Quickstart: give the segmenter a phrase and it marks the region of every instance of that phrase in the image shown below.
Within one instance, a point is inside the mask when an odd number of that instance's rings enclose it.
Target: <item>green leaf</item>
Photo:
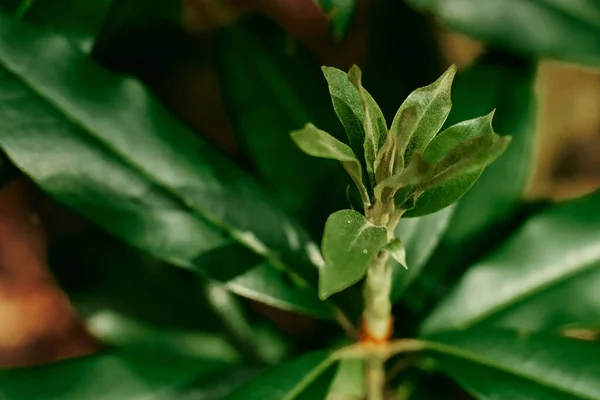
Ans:
[[[322,70],[327,82],[334,109],[340,121],[344,127],[348,138],[350,146],[355,156],[366,169],[364,145],[365,140],[364,121],[364,111],[362,101],[359,93],[357,89],[349,80],[348,74],[336,68],[323,66]]]
[[[535,62],[492,51],[478,61],[471,67],[458,75],[453,88],[453,108],[447,124],[453,124],[488,113],[495,108],[494,125],[496,132],[513,137],[511,144],[502,156],[485,170],[477,181],[456,205],[455,212],[446,233],[432,257],[404,297],[409,307],[418,312],[431,305],[450,288],[465,268],[504,240],[515,224],[514,214],[521,203],[522,194],[530,177],[535,139],[535,104],[533,90]]]
[[[300,399],[304,400],[315,399],[324,399],[329,390],[336,368],[334,368],[334,360],[327,352],[313,352],[287,363],[269,369],[225,398],[225,400],[289,400]]]
[[[301,128],[310,122],[337,137],[344,135],[332,108],[329,94],[323,80],[320,66],[300,44],[296,44],[293,52],[289,52],[289,36],[273,23],[263,18],[246,20],[219,32],[217,50],[218,72],[224,103],[236,137],[258,174],[272,186],[276,199],[289,210],[304,220],[315,220],[320,235],[323,221],[329,213],[343,206],[341,192],[346,184],[341,168],[330,162],[309,157],[301,152],[288,137],[289,132]],[[308,206],[316,196],[334,204],[322,211],[322,220],[315,218],[315,207]],[[324,196],[325,187],[334,187]],[[298,174],[300,168],[304,173]]]
[[[339,366],[328,395],[327,400],[347,400],[362,399],[366,397],[365,378],[365,374],[364,361],[361,359],[343,359],[339,361]]]
[[[377,185],[374,190],[374,195],[376,200],[386,202],[391,200],[396,192],[396,190],[413,185],[417,185],[426,179],[432,171],[432,166],[430,163],[423,159],[419,152],[415,152],[412,157],[411,161],[406,168],[384,180]],[[385,191],[386,188],[391,190]]]
[[[111,351],[39,367],[0,371],[0,397],[13,400],[68,400],[72,399],[85,400],[140,399],[163,399],[181,393],[182,389],[199,377],[210,375],[222,370],[228,365],[220,361],[199,361],[193,358],[167,357],[163,355],[148,353],[134,353]]]
[[[375,101],[362,85],[362,72],[358,66],[353,65],[348,72],[349,79],[359,92],[364,112],[364,116],[363,127],[365,136],[364,141],[364,150],[367,172],[373,186],[376,182],[375,175],[375,169],[376,157],[386,141],[388,134],[387,124],[379,107]]]
[[[532,218],[506,243],[480,262],[474,265],[452,291],[423,323],[422,331],[427,333],[448,329],[469,327],[475,325],[500,325],[535,330],[551,330],[567,324],[591,324],[596,322],[600,309],[597,286],[600,281],[600,218],[597,212],[597,206],[600,199],[600,191],[584,198],[554,207]]]
[[[406,249],[406,262],[410,267],[406,272],[404,268],[399,268],[398,264],[394,264],[393,269],[392,301],[397,301],[409,285],[416,279],[427,262],[445,233],[448,227],[449,223],[454,211],[455,206],[451,206],[432,214],[416,218],[404,218],[400,220],[395,231],[395,236],[402,240]]]
[[[325,263],[319,272],[319,298],[324,299],[351,286],[363,278],[372,260],[387,243],[387,228],[373,225],[360,213],[350,210],[341,210],[331,215],[326,222],[323,236],[322,251]]]
[[[317,5],[326,13],[329,18],[334,37],[337,40],[342,39],[345,35],[350,25],[355,11],[357,0],[316,0]]]
[[[478,399],[511,399],[518,400],[541,399],[571,400],[582,399],[590,400],[600,398],[600,367],[597,361],[600,357],[600,349],[596,343],[541,334],[527,334],[499,329],[499,330],[476,330],[441,334],[430,338],[426,348],[430,349],[444,371],[455,379],[470,393]]]
[[[434,165],[431,178],[424,181],[416,190],[426,190],[417,200],[416,205],[406,213],[405,217],[426,215],[440,210],[460,199],[476,181],[483,171],[485,167],[497,159],[504,151],[510,141],[510,137],[495,135],[491,124],[493,112],[486,116],[462,122],[452,126],[439,134],[430,144],[425,151],[424,158]]]
[[[292,139],[300,149],[311,156],[325,158],[334,159],[340,161],[356,185],[364,204],[369,204],[369,197],[366,189],[363,184],[362,177],[362,168],[360,163],[356,158],[349,146],[338,140],[326,132],[316,128],[313,124],[309,123],[302,129],[291,133]]]
[[[195,268],[194,261],[202,255],[231,244],[229,236],[254,252],[266,257],[278,268],[295,271],[311,282],[316,280],[315,262],[319,263],[318,249],[305,232],[270,201],[266,193],[249,177],[178,122],[136,81],[113,74],[97,66],[60,36],[42,33],[0,16],[0,80],[3,92],[13,94],[2,99],[0,110],[0,144],[9,158],[47,192],[113,234],[133,245],[175,265]]]
[[[537,0],[525,2],[518,0],[495,0],[484,2],[473,2],[462,0],[409,0],[410,4],[419,9],[434,14],[436,18],[449,28],[458,31],[495,46],[500,46],[528,56],[547,57],[576,62],[596,67],[600,65],[600,6],[597,2],[581,0],[569,1],[553,1]]]
[[[406,261],[406,250],[401,240],[397,238],[395,238],[384,247],[392,256],[394,260],[404,267],[406,269],[408,269]]]
[[[404,162],[407,163],[411,160],[412,153],[416,151],[423,152],[429,143],[438,132],[444,123],[449,113],[452,106],[450,95],[452,83],[456,72],[456,66],[453,65],[439,78],[433,83],[427,86],[417,89],[410,94],[400,107],[395,116],[390,131],[402,134],[397,139],[398,150],[404,154]],[[400,129],[405,110],[414,106],[417,116],[417,121],[411,125],[411,130]]]

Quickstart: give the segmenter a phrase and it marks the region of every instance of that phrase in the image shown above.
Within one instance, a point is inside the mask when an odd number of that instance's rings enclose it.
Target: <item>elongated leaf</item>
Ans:
[[[324,299],[350,286],[363,278],[372,260],[387,243],[387,231],[385,227],[379,227],[372,224],[360,213],[350,210],[341,210],[331,215],[326,222],[322,245],[322,251],[325,262],[324,266],[320,269],[319,294],[320,298]]]
[[[454,206],[450,206],[433,214],[417,218],[401,219],[395,231],[395,235],[403,241],[406,249],[406,262],[409,267],[407,271],[396,263],[393,268],[393,282],[391,298],[394,302],[399,299],[405,289],[409,286],[412,281],[418,277],[422,269],[435,249],[445,232],[448,226],[454,210]]]
[[[451,66],[443,75],[430,85],[417,89],[410,94],[400,107],[394,118],[390,129],[394,132],[401,131],[402,117],[405,110],[415,106],[417,117],[417,121],[414,125],[413,130],[401,132],[404,135],[398,138],[397,145],[400,152],[404,151],[404,162],[407,163],[411,160],[411,156],[414,151],[423,152],[429,143],[438,132],[443,125],[449,113],[452,105],[450,96],[452,83],[456,72],[456,66]]]
[[[540,399],[567,400],[584,399],[588,400],[600,398],[600,367],[596,361],[600,356],[600,347],[595,343],[540,334],[529,335],[507,330],[475,330],[471,331],[447,333],[430,338],[432,342],[427,345],[433,352],[443,370],[455,379],[477,399],[512,399],[519,400]]]
[[[329,17],[334,38],[341,39],[346,33],[352,20],[355,11],[357,0],[316,0],[316,2],[319,6]]]
[[[387,123],[379,107],[375,101],[362,85],[362,72],[358,66],[354,65],[349,70],[348,75],[351,82],[357,89],[361,100],[364,112],[364,116],[363,127],[365,135],[364,144],[364,151],[367,171],[373,186],[375,183],[375,169],[376,157],[383,146],[388,135]]]
[[[505,244],[472,268],[426,320],[423,326],[423,332],[431,332],[479,324],[490,325],[503,325],[540,330],[556,329],[562,325],[594,323],[600,311],[598,299],[597,283],[600,278],[600,218],[597,211],[600,192],[578,200],[555,207],[529,220],[518,233]]]
[[[353,180],[361,196],[364,204],[369,204],[369,197],[367,191],[362,182],[362,170],[361,163],[357,160],[350,147],[328,134],[328,133],[317,128],[313,124],[309,123],[302,129],[291,133],[292,138],[298,147],[306,153],[312,156],[317,157],[333,159],[340,161]]]
[[[1,100],[0,144],[10,159],[44,189],[103,228],[141,249],[179,266],[194,267],[194,261],[201,255],[230,243],[227,234],[255,252],[268,257],[277,267],[295,269],[310,281],[317,276],[314,264],[317,247],[302,229],[273,205],[262,191],[249,177],[196,137],[159,106],[138,82],[112,74],[96,66],[61,37],[41,33],[0,16],[0,71],[3,96]]]
[[[280,366],[272,367],[247,384],[235,391],[224,400],[265,400],[324,399],[329,390],[335,372],[334,361],[327,352],[313,352],[305,355],[297,359]]]
[[[519,0],[495,0],[483,2],[464,0],[410,0],[409,2],[419,9],[433,13],[440,21],[449,27],[491,44],[504,47],[528,55],[556,58],[596,66],[600,65],[600,6],[597,2],[584,0],[563,1],[557,0],[537,0],[524,2]]]
[[[386,202],[395,200],[393,198],[395,191],[409,186],[421,184],[433,171],[432,165],[421,157],[419,152],[413,154],[412,160],[402,171],[395,174],[384,180],[377,185],[374,190],[374,195],[377,200]]]
[[[326,86],[323,81],[320,66],[301,45],[296,44],[294,52],[290,52],[286,32],[264,18],[248,20],[221,31],[218,36],[217,48],[219,77],[225,105],[236,136],[257,172],[272,186],[277,200],[292,212],[308,220],[315,219],[315,207],[306,206],[317,196],[331,202],[338,201],[332,208],[324,210],[323,218],[341,206],[345,182],[342,169],[329,162],[309,157],[301,152],[288,137],[290,131],[300,129],[310,122],[339,138],[344,135],[336,118]],[[332,182],[341,183],[333,185],[338,191],[323,197],[324,187],[332,186]],[[317,220],[320,235],[323,221]]]
[[[442,241],[423,271],[404,298],[409,306],[416,311],[430,307],[442,295],[447,292],[463,270],[503,240],[515,225],[513,214],[521,203],[522,194],[530,175],[530,167],[534,153],[533,148],[535,140],[535,105],[533,93],[534,62],[492,51],[458,76],[453,91],[453,109],[448,122],[452,124],[488,113],[495,108],[494,127],[498,133],[512,136],[511,143],[503,155],[485,170],[477,181],[457,204],[454,215]]]
[[[177,394],[186,386],[198,378],[221,370],[228,365],[219,361],[199,361],[193,358],[179,358],[149,353],[137,354],[113,351],[70,360],[36,368],[0,371],[0,395],[3,399],[18,400],[45,400],[49,399],[60,400],[78,399],[83,400],[143,399],[164,399]]]

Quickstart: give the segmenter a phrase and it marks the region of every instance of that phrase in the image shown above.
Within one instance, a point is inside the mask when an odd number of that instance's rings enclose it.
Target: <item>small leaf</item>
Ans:
[[[386,201],[393,196],[396,190],[404,187],[421,183],[427,176],[430,172],[432,168],[431,164],[423,159],[419,153],[414,153],[412,159],[407,168],[385,180],[377,185],[374,190],[374,194],[377,201]],[[384,188],[389,188],[393,189],[389,193],[385,193]]]
[[[364,148],[365,134],[363,126],[364,116],[364,111],[359,93],[355,86],[350,82],[347,73],[336,68],[323,66],[322,70],[327,82],[332,101],[333,106],[338,117],[345,129],[349,142],[351,148],[355,156],[364,167]]]
[[[386,142],[377,155],[374,166],[377,180],[378,183],[393,175],[401,172],[404,168],[404,151],[400,149],[397,144],[400,137],[404,136],[413,131],[417,122],[417,113],[415,105],[402,110],[402,114],[399,118],[399,123],[393,129],[389,130]]]
[[[241,387],[225,398],[225,400],[270,400],[325,399],[337,368],[334,368],[335,359],[325,352],[320,351],[307,354],[293,361],[280,365],[272,367],[261,374],[256,378]]]
[[[406,251],[404,246],[401,240],[397,238],[395,238],[384,247],[392,256],[396,261],[406,269],[408,269],[406,261]]]
[[[365,204],[369,204],[369,199],[367,191],[362,182],[362,169],[360,164],[349,147],[326,132],[317,128],[309,122],[303,129],[292,132],[291,137],[298,147],[307,154],[316,157],[334,159],[340,161],[356,185]]]
[[[360,213],[350,210],[342,210],[330,215],[326,223],[323,236],[322,249],[325,265],[319,272],[319,296],[324,299],[352,285],[363,278],[373,258],[387,243],[387,232],[386,228],[373,225]]]
[[[387,123],[379,107],[371,96],[362,85],[362,72],[358,66],[354,65],[350,68],[348,75],[351,82],[359,92],[364,112],[364,118],[363,125],[365,136],[364,143],[365,161],[370,182],[374,186],[376,181],[375,178],[375,169],[374,167],[377,155],[384,144],[388,135]]]
[[[410,160],[412,152],[417,151],[424,151],[427,146],[443,125],[451,109],[451,100],[450,95],[451,87],[456,71],[456,66],[452,65],[443,75],[430,85],[417,89],[411,93],[401,106],[396,114],[392,123],[391,130],[403,134],[397,138],[398,150],[404,154],[404,160]],[[409,130],[403,130],[401,126],[405,110],[411,107],[415,107],[417,116],[416,124]]]

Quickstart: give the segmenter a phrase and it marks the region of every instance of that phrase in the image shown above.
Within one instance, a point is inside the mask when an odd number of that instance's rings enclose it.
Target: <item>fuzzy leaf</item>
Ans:
[[[334,159],[340,161],[356,185],[364,203],[368,203],[369,199],[367,191],[362,181],[362,169],[359,161],[357,160],[349,146],[338,140],[326,132],[316,128],[312,123],[307,123],[304,128],[291,133],[291,137],[298,147],[307,154],[316,157]]]
[[[448,153],[467,140],[472,138],[491,135],[495,137],[492,125],[492,120],[494,111],[485,116],[461,122],[446,129],[434,138],[427,147],[424,153],[424,158],[431,163],[436,164],[440,162]],[[430,214],[446,207],[456,201],[465,194],[478,178],[483,170],[482,168],[469,173],[463,173],[445,182],[434,188],[429,189],[418,198],[415,207],[405,213],[404,217],[415,217]]]
[[[365,135],[364,144],[365,160],[368,174],[371,184],[375,186],[375,164],[377,155],[384,144],[388,135],[387,123],[379,107],[375,101],[362,85],[362,72],[358,66],[354,65],[350,68],[348,75],[351,82],[357,89],[359,93],[363,107],[364,115],[363,127]]]
[[[431,164],[423,159],[419,153],[414,153],[412,159],[407,168],[385,180],[377,185],[374,190],[374,194],[377,201],[387,201],[389,195],[393,196],[396,190],[408,186],[417,184],[423,181],[430,172],[432,168]],[[390,188],[393,189],[386,194],[385,188]]]
[[[406,269],[408,269],[406,261],[406,251],[404,246],[401,240],[397,238],[395,238],[384,247],[392,256],[396,261]]]
[[[322,249],[325,265],[319,270],[319,296],[323,299],[343,290],[363,278],[373,258],[387,243],[387,232],[386,228],[373,225],[360,213],[350,210],[342,210],[330,215],[326,223],[323,236]]]
[[[411,159],[411,154],[415,151],[423,151],[427,146],[443,125],[451,109],[451,99],[450,97],[451,87],[456,71],[456,66],[452,65],[443,75],[430,85],[417,89],[411,93],[403,103],[396,114],[392,123],[391,131],[401,133],[398,139],[398,150],[403,153],[405,162]],[[411,129],[402,131],[401,127],[404,111],[411,107],[415,107],[417,116],[416,121]]]
[[[394,128],[389,130],[385,144],[380,150],[375,160],[375,170],[377,182],[381,182],[395,174],[402,172],[404,168],[404,151],[400,150],[397,144],[400,137],[410,134],[414,129],[418,120],[416,106],[405,108],[398,118],[398,123]]]
[[[336,68],[323,66],[322,71],[327,81],[334,109],[340,121],[344,127],[349,141],[350,146],[355,156],[364,167],[364,146],[365,134],[363,126],[364,116],[364,112],[361,99],[358,90],[350,81],[347,74],[343,71]]]

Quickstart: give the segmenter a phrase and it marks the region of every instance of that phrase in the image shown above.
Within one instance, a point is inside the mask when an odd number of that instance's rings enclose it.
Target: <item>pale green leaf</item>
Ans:
[[[364,117],[363,126],[365,135],[364,144],[364,152],[367,171],[371,184],[375,186],[375,167],[376,157],[383,146],[388,135],[387,123],[378,105],[372,97],[362,85],[362,72],[358,66],[354,65],[350,69],[348,75],[351,82],[359,92],[364,112]]]
[[[372,260],[387,243],[387,232],[386,228],[373,225],[360,213],[350,210],[342,210],[330,215],[326,223],[323,236],[322,249],[325,264],[319,271],[319,296],[324,299],[354,284],[364,277]]]
[[[404,159],[405,163],[411,159],[411,154],[415,151],[419,151],[423,152],[429,143],[442,127],[451,109],[451,87],[456,71],[456,66],[452,65],[443,75],[430,85],[417,89],[410,94],[402,104],[392,122],[391,131],[400,133],[397,142],[398,149],[404,154]],[[409,127],[412,129],[402,129],[401,127],[404,111],[410,107],[414,107],[417,115],[415,124]]]
[[[406,269],[408,269],[406,261],[406,250],[401,240],[397,238],[395,238],[384,247],[392,256],[394,260],[395,260]]]
[[[424,181],[432,171],[432,166],[430,163],[423,159],[419,152],[413,153],[411,161],[407,167],[400,172],[395,174],[381,182],[374,188],[374,194],[376,201],[387,201],[392,198],[397,190],[412,185],[417,185]],[[386,188],[393,189],[389,191],[385,191]]]
[[[334,159],[340,161],[356,185],[364,203],[368,205],[369,201],[368,193],[362,182],[362,168],[360,162],[357,160],[350,147],[335,138],[326,132],[317,128],[309,122],[304,128],[291,133],[291,137],[298,147],[307,154],[316,157]]]

